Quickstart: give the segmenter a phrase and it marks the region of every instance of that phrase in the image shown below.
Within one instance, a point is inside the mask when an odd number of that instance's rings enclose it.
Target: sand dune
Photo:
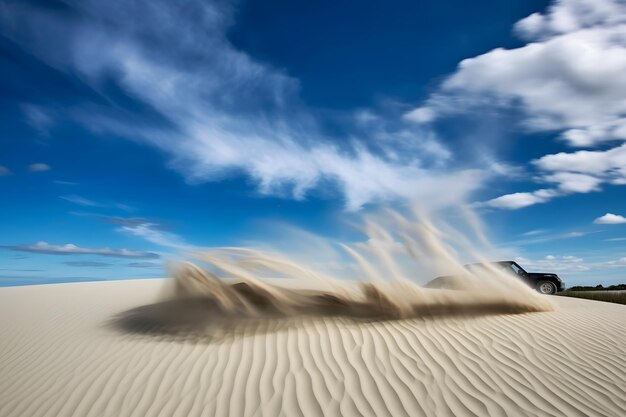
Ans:
[[[243,320],[222,326],[208,338],[201,328],[187,328],[195,316],[193,305],[173,323],[164,322],[168,305],[153,305],[163,288],[164,279],[0,288],[0,416],[319,416],[441,416],[466,415],[529,416],[626,416],[626,306],[591,301],[555,297],[556,311],[524,314],[440,315],[426,318],[380,321],[363,321],[339,317],[305,317],[276,320]]]

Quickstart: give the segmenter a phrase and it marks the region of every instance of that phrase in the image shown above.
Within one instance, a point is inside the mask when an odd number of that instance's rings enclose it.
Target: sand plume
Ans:
[[[340,279],[315,270],[280,253],[237,247],[221,248],[195,253],[196,262],[182,262],[172,265],[170,269],[175,281],[175,298],[202,299],[212,302],[213,315],[219,314],[229,317],[287,317],[295,315],[341,315],[349,317],[378,319],[405,318],[428,315],[492,312],[520,313],[552,310],[550,302],[513,277],[493,266],[486,266],[479,275],[462,267],[455,249],[449,240],[454,239],[458,246],[470,246],[467,239],[447,224],[445,230],[436,226],[422,214],[413,213],[413,218],[396,212],[387,211],[383,220],[365,219],[363,230],[367,239],[363,242],[350,245],[343,243],[339,245],[351,261],[351,266],[356,279],[350,280]],[[416,283],[425,278],[418,275],[439,272],[446,271],[456,273],[446,284],[459,291],[432,290]],[[474,248],[470,248],[474,259],[482,259]],[[281,277],[270,282],[262,277]]]

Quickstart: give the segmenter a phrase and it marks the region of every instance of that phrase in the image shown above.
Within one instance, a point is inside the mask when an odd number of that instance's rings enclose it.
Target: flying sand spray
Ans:
[[[359,318],[396,319],[431,315],[454,314],[517,313],[547,311],[554,309],[548,298],[537,293],[520,281],[495,267],[487,265],[480,274],[464,269],[459,259],[457,249],[461,249],[478,263],[487,261],[476,247],[489,244],[476,217],[469,209],[460,209],[465,227],[470,227],[472,240],[449,224],[441,222],[436,225],[415,208],[408,216],[388,209],[379,217],[364,219],[363,231],[368,238],[366,242],[350,245],[338,244],[353,261],[357,280],[340,279],[314,270],[279,253],[236,247],[215,249],[193,254],[195,259],[205,264],[179,262],[169,266],[175,281],[175,298],[211,301],[215,313],[227,317],[257,318],[262,317],[288,317],[300,315],[335,315]],[[416,284],[429,273],[431,278],[443,272],[459,275],[455,290],[431,289]],[[281,277],[270,281],[260,278],[268,276]]]

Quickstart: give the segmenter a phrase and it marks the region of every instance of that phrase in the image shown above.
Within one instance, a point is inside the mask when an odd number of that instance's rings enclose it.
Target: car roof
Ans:
[[[508,266],[516,262],[512,261],[495,261],[493,262],[486,262],[472,263],[464,265],[464,267],[471,267],[489,265],[504,265]]]

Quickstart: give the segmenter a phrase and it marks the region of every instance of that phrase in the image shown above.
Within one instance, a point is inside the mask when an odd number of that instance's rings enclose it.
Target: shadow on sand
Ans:
[[[419,319],[426,320],[451,317],[464,318],[498,314],[517,314],[525,312],[505,301],[499,302],[468,304],[446,304],[413,306],[411,316],[401,318],[388,314],[379,309],[366,310],[366,306],[346,306],[331,299],[322,301],[319,305],[288,313],[275,310],[268,306],[260,307],[254,315],[237,312],[226,312],[211,298],[177,298],[131,309],[117,315],[109,323],[113,328],[126,334],[130,334],[154,337],[166,340],[199,343],[216,343],[235,338],[281,331],[296,327],[302,327],[317,321],[333,318],[343,326],[361,326],[376,322],[405,319]]]

